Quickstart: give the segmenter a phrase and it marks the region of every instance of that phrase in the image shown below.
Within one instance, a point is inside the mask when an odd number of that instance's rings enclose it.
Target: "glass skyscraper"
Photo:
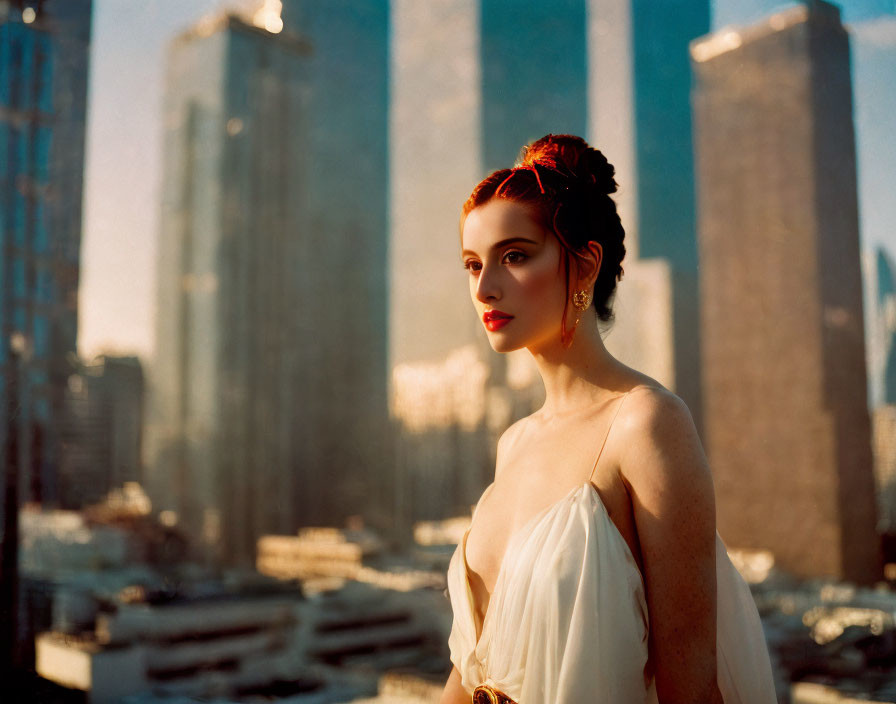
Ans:
[[[5,463],[17,459],[20,501],[58,502],[57,476],[62,450],[59,434],[65,385],[72,370],[76,344],[87,77],[92,0],[46,0],[42,2],[0,2],[0,332],[0,401],[6,421],[0,428],[0,445]]]
[[[386,3],[366,3],[363,16],[352,3],[286,3],[273,32],[233,14],[204,20],[170,44],[165,101],[165,145],[158,276],[157,346],[151,382],[152,410],[148,431],[149,489],[155,506],[174,511],[189,534],[209,547],[204,554],[232,563],[252,563],[257,538],[266,533],[291,533],[304,524],[338,524],[353,513],[388,522],[388,511],[372,498],[384,485],[379,452],[386,440],[385,298],[386,222]]]

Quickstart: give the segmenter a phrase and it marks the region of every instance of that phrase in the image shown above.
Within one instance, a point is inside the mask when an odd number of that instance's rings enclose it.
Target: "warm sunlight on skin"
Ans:
[[[488,335],[493,349],[503,353],[526,347],[533,352],[547,345],[555,345],[560,335],[560,326],[566,294],[563,279],[562,249],[555,237],[549,236],[531,216],[527,206],[512,201],[495,198],[471,211],[464,222],[462,237],[462,262],[468,270],[471,297],[481,325],[485,311],[496,310],[513,316],[510,322],[495,330],[489,330]]]

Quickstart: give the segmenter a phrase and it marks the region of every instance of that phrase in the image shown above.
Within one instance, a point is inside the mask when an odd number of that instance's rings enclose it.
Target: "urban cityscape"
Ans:
[[[896,3],[892,0],[543,0],[0,0],[0,497],[0,699],[18,702],[280,702],[293,704],[438,702],[451,669],[446,569],[495,470],[497,440],[511,423],[537,410],[546,396],[527,350],[496,355],[472,309],[457,236],[461,205],[480,178],[513,164],[521,147],[548,133],[581,135],[615,164],[626,251],[612,322],[600,326],[608,351],[678,394],[689,407],[712,469],[719,534],[755,599],[769,648],[779,704],[896,702],[896,198]]]

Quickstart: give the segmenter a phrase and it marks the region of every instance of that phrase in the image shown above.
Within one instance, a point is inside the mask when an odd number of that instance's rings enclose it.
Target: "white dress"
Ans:
[[[478,684],[492,685],[520,704],[628,704],[657,702],[654,679],[647,671],[649,618],[642,575],[628,545],[610,517],[590,479],[538,513],[510,537],[477,643],[473,596],[469,583],[465,549],[468,530],[451,558],[447,573],[448,593],[454,616],[448,643],[451,661],[460,673],[463,687],[471,693]],[[720,537],[716,532],[718,682],[725,704],[777,704],[770,661],[759,615],[748,586],[734,566]]]

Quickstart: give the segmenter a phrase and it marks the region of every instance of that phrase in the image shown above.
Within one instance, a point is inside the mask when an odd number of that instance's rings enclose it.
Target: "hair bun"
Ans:
[[[608,195],[616,192],[618,187],[614,177],[615,169],[608,161],[602,152],[592,147],[581,137],[565,134],[560,135],[548,134],[522,149],[516,166],[529,166],[537,164],[570,173],[586,187],[593,188],[599,192]]]

